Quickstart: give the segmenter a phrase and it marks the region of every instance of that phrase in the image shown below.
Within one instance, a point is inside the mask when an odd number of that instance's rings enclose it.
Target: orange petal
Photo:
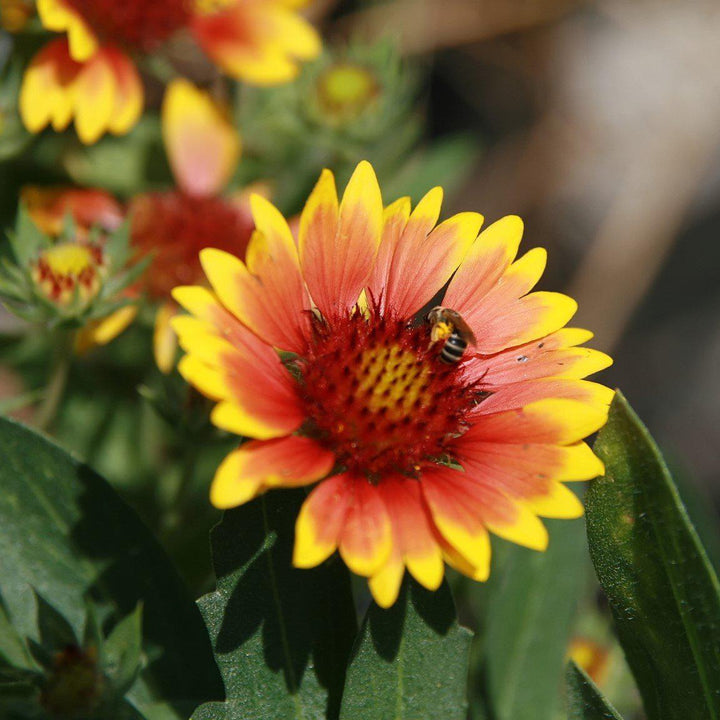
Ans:
[[[244,435],[264,439],[290,433],[298,429],[306,418],[303,406],[298,397],[296,383],[287,372],[283,378],[277,378],[265,369],[258,368],[255,361],[246,361],[237,353],[225,353],[219,366],[228,387],[228,404],[237,408],[242,416],[248,416],[261,421],[267,429],[259,435],[257,431],[253,432],[243,424],[236,426],[234,419],[239,414],[225,413],[217,409],[213,413],[214,420],[218,420],[221,415],[226,419],[225,429]]]
[[[381,311],[385,310],[385,292],[395,251],[406,226],[411,210],[410,198],[402,197],[384,209],[382,236],[375,263],[366,285],[368,292]]]
[[[479,236],[468,252],[460,267],[449,284],[443,303],[447,307],[453,308],[465,317],[493,287],[508,268],[516,256],[523,231],[523,222],[518,216],[506,216],[487,227]]]
[[[543,292],[527,294],[537,282],[544,271],[547,253],[541,248],[535,248],[527,253],[510,267],[482,297],[475,297],[473,301],[465,304],[462,310],[458,310],[478,338],[477,351],[483,354],[491,354],[547,335],[563,326],[572,316],[578,307],[572,299],[558,293]]]
[[[60,38],[49,43],[36,54],[24,74],[19,99],[19,109],[23,122],[28,130],[33,133],[38,132],[51,122],[56,131],[64,130],[72,119],[73,111],[73,87],[81,66],[70,57],[66,38]]]
[[[454,272],[476,238],[482,222],[482,216],[475,213],[462,213],[452,217],[433,229],[439,215],[442,191],[438,187],[428,193],[414,210],[396,241],[386,278],[385,301],[401,317],[411,316],[432,299]],[[384,240],[392,242],[392,234],[384,234]],[[418,264],[418,258],[422,258],[422,262]]]
[[[607,419],[607,408],[590,405],[584,402],[568,399],[552,398],[535,402],[522,408],[480,417],[469,431],[475,439],[504,443],[545,443],[572,444],[578,442],[603,426]]]
[[[612,363],[612,359],[600,351],[575,346],[588,340],[593,336],[589,332],[571,328],[565,328],[540,339],[502,351],[489,357],[477,358],[465,367],[470,379],[481,379],[486,386],[501,385],[546,377],[554,377],[579,379],[609,367]]]
[[[178,334],[181,345],[192,353],[179,364],[178,369],[186,380],[211,397],[222,400],[213,410],[211,418],[216,426],[237,434],[262,439],[268,439],[290,434],[296,430],[305,419],[304,409],[299,399],[295,382],[283,367],[278,357],[273,365],[260,365],[255,358],[249,358],[235,348],[231,344],[208,333],[195,332],[189,322],[193,318],[177,317],[172,324]]]
[[[294,567],[307,568],[316,566],[332,555],[338,545],[340,534],[344,526],[349,506],[353,496],[353,485],[355,480],[345,474],[341,474],[325,479],[311,492],[301,508],[296,524],[293,563]]]
[[[328,251],[336,242],[339,225],[339,205],[334,176],[330,170],[324,169],[321,174],[303,209],[300,219],[298,244],[300,261],[305,280],[315,303],[317,303],[316,292],[321,293],[324,281],[324,265]]]
[[[558,481],[581,481],[593,479],[605,473],[603,463],[594,454],[586,443],[581,442],[566,446],[531,443],[519,443],[515,444],[478,440],[471,433],[467,433],[452,444],[453,453],[464,468],[472,466],[475,476],[484,474],[509,477],[515,482],[534,482],[538,480],[551,479]]]
[[[334,454],[324,449],[308,438],[289,436],[267,441],[255,441],[247,443],[231,453],[217,471],[211,489],[210,499],[214,506],[223,509],[243,504],[270,487],[292,487],[310,484],[324,477],[332,468],[335,461]]]
[[[579,479],[588,479],[602,473],[602,465],[583,444],[576,445],[568,452],[562,452],[568,449],[555,446],[534,444],[518,445],[504,445],[497,443],[467,443],[457,447],[458,459],[464,468],[468,485],[473,485],[488,493],[499,492],[514,501],[519,501],[534,514],[546,517],[579,517],[582,513],[582,505],[575,495],[561,485],[559,481],[563,474],[572,473]],[[545,534],[532,520],[527,525],[538,530],[541,536]],[[578,452],[578,447],[585,447],[586,453]]]
[[[113,115],[108,126],[109,131],[116,135],[122,135],[130,131],[141,117],[144,99],[142,83],[138,72],[133,62],[124,54],[113,47],[107,47],[102,50],[106,60],[110,66],[115,77],[116,84],[115,105]]]
[[[489,573],[490,551],[490,544],[481,509],[475,502],[470,502],[466,492],[462,485],[463,475],[457,471],[446,468],[438,467],[423,472],[421,483],[422,491],[437,529],[449,546],[475,568],[477,573],[486,577]],[[504,511],[511,513],[512,509],[507,502]]]
[[[74,84],[74,103],[75,125],[80,140],[85,144],[93,144],[108,130],[111,125],[119,91],[112,64],[108,60],[104,53],[97,53],[93,58],[84,63]]]
[[[341,531],[338,545],[341,556],[350,570],[359,575],[370,576],[376,573],[384,564],[390,555],[392,544],[392,535],[390,518],[376,486],[363,477],[352,477],[351,482],[351,498]]]
[[[334,182],[329,171],[324,171],[303,212],[300,230],[300,254],[303,271],[311,296],[323,315],[331,316],[350,311],[355,305],[372,270],[380,241],[383,221],[382,199],[375,174],[370,164],[363,161],[356,168],[348,184],[337,212]]]
[[[239,136],[233,125],[228,108],[213,99],[209,93],[201,90],[185,79],[175,79],[168,85],[162,107],[162,118],[163,134],[170,164],[177,182],[184,191],[191,195],[206,196],[218,194],[231,178],[239,159],[241,146]]]
[[[198,286],[181,286],[174,289],[172,294],[175,300],[183,307],[199,319],[209,323],[218,337],[226,339],[238,351],[267,368],[276,368],[280,371],[277,354],[270,345],[261,340],[243,325],[229,312],[222,305],[216,295],[206,288]]]
[[[582,380],[561,379],[553,378],[542,378],[536,380],[524,381],[506,385],[496,388],[492,395],[484,400],[475,410],[476,415],[485,415],[503,411],[521,408],[533,402],[549,398],[563,398],[575,400],[600,408],[608,408],[614,395],[614,391],[600,384]]]
[[[211,59],[230,75],[253,84],[268,85],[289,81],[295,77],[298,71],[297,60],[310,59],[318,55],[322,46],[316,32],[307,22],[285,7],[284,3],[265,0],[246,0],[245,2],[233,3],[218,11],[196,12],[192,22],[192,30],[198,42]]]
[[[513,542],[535,549],[544,549],[547,544],[547,533],[541,521],[523,504],[514,501],[492,484],[479,481],[468,474],[446,468],[439,468],[423,475],[423,492],[432,512],[434,521],[447,541],[475,565],[474,556],[470,551],[477,542],[478,527],[486,528],[496,534]]]
[[[309,330],[309,302],[299,271],[294,243],[290,249],[286,239],[292,240],[287,226],[278,232],[278,222],[266,222],[271,213],[262,212],[262,217],[254,212],[256,223],[260,220],[268,234],[255,233],[247,249],[248,262],[252,264],[252,269],[233,255],[217,249],[204,249],[200,254],[202,266],[211,284],[224,306],[267,343],[283,350],[301,353],[306,349]],[[258,200],[256,207],[263,207]]]
[[[533,292],[506,305],[502,309],[496,308],[481,320],[471,325],[478,339],[477,350],[485,354],[492,354],[545,336],[561,328],[570,320],[577,310],[577,303],[567,295],[551,292]]]
[[[378,490],[388,510],[392,524],[394,542],[398,545],[402,560],[416,580],[429,590],[436,590],[441,584],[444,574],[444,567],[442,554],[429,513],[423,501],[419,480],[399,477],[384,478],[378,485]]]

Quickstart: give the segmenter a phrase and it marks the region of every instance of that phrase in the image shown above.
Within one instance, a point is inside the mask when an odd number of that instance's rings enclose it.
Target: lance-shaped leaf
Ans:
[[[596,442],[595,451],[606,464],[606,476],[593,482],[587,497],[586,507],[590,550],[598,577],[611,605],[619,638],[641,693],[649,720],[676,720],[680,718],[700,718],[714,720],[720,719],[720,585],[677,492],[671,476],[652,438],[619,392],[611,408],[609,421]]]
[[[104,674],[110,679],[114,692],[121,696],[131,687],[140,669],[142,648],[142,605],[138,605],[134,612],[121,620],[114,628],[102,646],[102,662]]]
[[[490,600],[486,622],[487,631],[484,649],[487,696],[494,717],[498,720],[549,720],[555,717],[560,706],[562,681],[570,632],[579,597],[590,571],[583,519],[547,521],[550,537],[548,549],[543,553],[516,546],[509,547],[503,564],[491,579]]]
[[[373,604],[367,613],[362,630],[353,652],[342,703],[341,720],[434,720],[440,717],[444,720],[464,720],[467,711],[466,692],[469,650],[472,633],[457,624],[454,604],[446,582],[435,592],[426,591],[413,581],[406,581],[397,602],[386,611]]]
[[[313,570],[297,570],[291,564],[295,519],[305,494],[302,490],[286,490],[269,494],[239,508],[227,512],[212,534],[213,556],[218,589],[200,599],[199,604],[212,638],[217,662],[224,679],[227,699],[225,707],[216,704],[197,709],[193,718],[226,718],[230,720],[256,720],[260,718],[280,718],[294,720],[337,717],[347,661],[356,632],[356,621],[348,571],[336,558]]]
[[[571,661],[567,666],[566,677],[566,684],[568,703],[568,720],[622,720],[621,716],[605,698],[595,684],[584,671]]]
[[[40,644],[44,628],[38,625],[38,596],[43,598],[69,625],[77,638],[82,638],[86,613],[85,599],[89,596],[116,621],[134,611],[140,600],[144,604],[143,642],[149,662],[129,692],[127,698],[149,718],[160,716],[160,708],[145,711],[162,701],[166,718],[186,718],[199,701],[221,697],[222,688],[203,620],[166,555],[144,525],[102,478],[41,436],[13,422],[0,417],[0,590],[7,615],[19,637]]]

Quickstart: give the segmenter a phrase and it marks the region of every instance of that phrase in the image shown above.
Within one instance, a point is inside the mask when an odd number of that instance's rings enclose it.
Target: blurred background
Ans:
[[[714,0],[394,0],[380,2],[317,0],[306,12],[323,34],[325,52],[290,85],[266,89],[231,86],[229,93],[244,149],[231,189],[272,178],[270,193],[286,214],[298,213],[322,166],[335,168],[341,186],[358,159],[368,157],[378,170],[386,201],[408,193],[416,200],[434,184],[446,187],[445,215],[464,210],[482,211],[488,223],[510,212],[522,216],[526,225],[524,249],[544,245],[550,253],[542,288],[568,292],[580,302],[575,324],[595,331],[593,346],[611,353],[616,363],[598,379],[622,389],[663,449],[702,524],[713,525],[720,502],[720,5]],[[103,188],[125,203],[138,193],[173,185],[160,134],[161,81],[150,71],[144,73],[149,111],[131,134],[84,147],[71,132],[28,135],[16,115],[21,70],[46,36],[33,18],[33,2],[0,0],[5,30],[0,37],[0,224],[7,229],[14,224],[21,189],[27,185],[76,184]],[[85,414],[84,430],[60,420],[57,433],[136,502],[143,491],[129,458],[139,433],[167,434],[145,405],[142,423],[135,423],[138,386],[149,405],[167,413],[174,379],[151,374],[137,357],[147,352],[150,323],[140,324],[115,343],[84,360],[72,418]],[[27,420],[34,410],[11,401],[32,388],[44,371],[37,339],[23,339],[17,319],[2,316],[2,409]],[[207,546],[186,534],[173,538],[170,526],[168,546],[207,564]],[[197,485],[202,495],[211,469],[226,449],[221,442]],[[472,596],[457,594],[468,617],[478,613]],[[119,388],[99,410],[95,394],[112,386]],[[159,460],[147,459],[148,475]],[[714,529],[705,539],[713,547]]]

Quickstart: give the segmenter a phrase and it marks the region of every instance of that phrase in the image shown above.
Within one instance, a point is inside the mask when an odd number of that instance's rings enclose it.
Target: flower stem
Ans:
[[[36,424],[39,429],[46,431],[50,430],[56,418],[66,387],[73,354],[74,332],[65,330],[60,330],[54,333],[51,366],[42,403],[38,411]]]

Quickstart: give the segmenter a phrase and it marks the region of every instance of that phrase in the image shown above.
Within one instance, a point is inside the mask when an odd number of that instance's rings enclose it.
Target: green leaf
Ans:
[[[107,255],[110,260],[110,268],[114,273],[125,266],[129,257],[131,223],[130,219],[126,219],[123,223],[108,236],[105,242],[105,250]]]
[[[191,720],[226,720],[229,715],[229,709],[230,701],[223,703],[207,703],[196,709],[191,718]]]
[[[386,611],[373,604],[368,610],[362,630],[355,647],[347,678],[340,720],[405,720],[464,720],[467,708],[466,691],[469,650],[472,633],[457,624],[454,604],[446,582],[435,592],[427,591],[413,581],[405,582],[397,602]]]
[[[13,253],[18,265],[24,267],[35,258],[39,250],[49,247],[51,243],[49,239],[37,226],[33,221],[24,205],[20,205],[14,232],[8,232],[8,237]]]
[[[565,669],[565,661],[572,623],[589,568],[586,564],[587,550],[583,519],[547,521],[550,533],[549,548],[543,553],[516,546],[509,547],[500,571],[491,580],[490,600],[486,619],[485,666],[488,699],[494,720],[549,720],[554,717],[561,704],[560,690]]]
[[[311,570],[297,570],[291,564],[295,517],[306,494],[302,491],[283,490],[271,493],[237,509],[225,513],[222,521],[212,532],[213,557],[218,590],[200,599],[199,605],[210,631],[217,661],[224,679],[227,699],[226,716],[229,720],[254,720],[261,718],[305,719],[337,717],[347,661],[356,632],[355,612],[347,569],[336,559]]]
[[[97,604],[106,605],[116,620],[134,610],[139,601],[144,602],[146,653],[152,658],[127,697],[142,713],[146,704],[163,700],[176,709],[170,716],[185,718],[199,701],[221,696],[222,690],[203,621],[170,563],[149,531],[102,478],[41,436],[16,423],[0,418],[0,488],[0,588],[8,615],[19,635],[40,643],[34,592],[51,602],[55,610],[70,624],[77,638],[81,638],[86,620],[85,599],[90,594]]]
[[[622,720],[621,716],[603,696],[601,692],[587,674],[572,661],[567,665],[566,678],[566,683],[568,698],[568,720]]]
[[[595,451],[606,464],[606,476],[593,482],[587,497],[587,522],[591,554],[599,580],[610,602],[620,641],[641,692],[648,720],[675,720],[679,718],[720,718],[720,585],[682,503],[670,474],[653,440],[622,395],[618,393],[611,407],[609,420],[595,444]]]
[[[122,696],[132,685],[140,668],[142,648],[142,606],[140,603],[133,613],[124,618],[115,626],[102,647],[102,657],[103,671],[112,682],[113,690],[117,695]]]
[[[12,625],[5,609],[4,603],[0,594],[0,671],[8,667],[20,668],[23,669],[36,667],[23,640]]]

